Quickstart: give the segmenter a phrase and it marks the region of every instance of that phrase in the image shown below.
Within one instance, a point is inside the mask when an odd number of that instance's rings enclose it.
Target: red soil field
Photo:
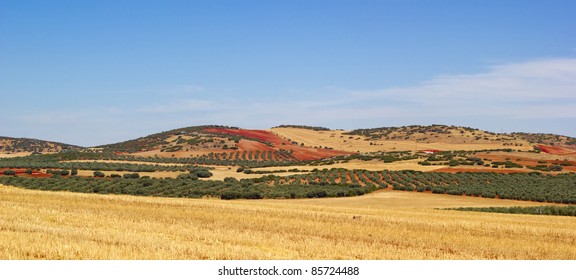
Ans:
[[[274,145],[283,143],[287,144],[291,144],[291,143],[272,133],[267,131],[261,130],[256,130],[236,129],[214,128],[208,128],[203,130],[206,132],[228,134],[233,135],[237,135],[249,138],[257,139],[264,142],[269,142]]]
[[[41,178],[48,178],[53,176],[51,174],[47,174],[36,171],[33,171],[32,174],[27,174],[24,172],[28,169],[19,169],[21,168],[16,169],[6,168],[2,168],[4,169],[0,169],[0,176],[5,176],[1,173],[5,170],[14,170],[16,173],[16,175],[28,177]]]
[[[265,144],[251,140],[241,139],[237,145],[241,150],[249,151],[253,150],[268,151],[274,151],[275,149]]]
[[[316,160],[342,155],[348,155],[354,153],[335,150],[323,149],[312,148],[306,147],[302,147],[295,145],[291,145],[293,146],[289,148],[294,150],[293,156],[300,160]]]
[[[570,149],[559,147],[544,145],[537,145],[537,146],[542,152],[550,154],[559,155],[576,154],[576,151]]]
[[[11,170],[15,171],[15,172],[17,175],[22,174],[24,174],[27,169],[13,168],[2,168],[4,169],[0,169],[0,175],[3,171],[7,170]]]
[[[30,175],[28,175],[29,177],[38,178],[49,178],[53,176],[50,174],[48,174],[35,172]]]
[[[291,150],[293,151],[292,156],[299,160],[316,160],[341,155],[352,154],[354,153],[335,150],[307,147],[303,147],[292,143],[270,132],[262,130],[232,129],[220,128],[209,128],[204,130],[205,132],[227,134],[232,135],[236,135],[259,140],[263,142],[267,142],[273,145],[273,148],[265,144],[254,141],[243,139],[238,143],[238,147],[242,150],[248,151],[253,150],[267,151],[270,150],[278,150],[282,149],[287,151]]]

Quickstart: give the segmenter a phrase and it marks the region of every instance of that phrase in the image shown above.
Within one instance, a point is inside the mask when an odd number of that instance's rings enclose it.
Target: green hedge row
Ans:
[[[451,208],[445,210],[471,211],[497,213],[521,214],[542,215],[572,216],[576,216],[576,206],[537,206],[533,207],[489,207],[477,208],[473,207]]]

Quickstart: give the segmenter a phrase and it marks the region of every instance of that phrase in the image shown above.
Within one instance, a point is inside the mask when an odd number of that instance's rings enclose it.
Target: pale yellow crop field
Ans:
[[[6,158],[21,157],[28,156],[32,153],[30,152],[9,153],[1,153],[0,151],[0,158]]]
[[[383,170],[396,171],[405,170],[426,171],[430,171],[446,167],[448,165],[428,166],[424,166],[417,163],[422,160],[414,159],[416,160],[406,160],[387,163],[381,161],[375,160],[364,161],[360,160],[352,160],[345,162],[315,166],[301,166],[296,165],[292,166],[278,166],[257,168],[253,168],[253,170],[260,171],[271,171],[297,169],[301,171],[311,171],[315,169],[323,170],[321,169],[342,168],[351,170],[354,169],[362,169],[372,171],[379,171]],[[284,173],[273,173],[280,176],[286,176],[296,174],[301,174],[300,172]]]
[[[340,130],[320,131],[316,131],[308,129],[275,127],[269,130],[269,131],[287,139],[309,146],[316,146],[329,147],[338,150],[354,152],[369,152],[392,151],[411,151],[432,149],[445,150],[481,150],[511,148],[509,146],[505,146],[503,141],[499,142],[485,143],[474,143],[478,141],[469,141],[469,143],[452,143],[449,138],[441,138],[426,142],[419,142],[411,140],[402,141],[398,140],[394,141],[390,140],[369,140],[365,137],[360,135],[346,135],[347,131]],[[513,149],[526,150],[532,150],[532,147],[525,141],[512,141],[523,145]]]
[[[438,207],[473,206],[532,205],[536,203],[390,191],[377,192],[363,197],[302,200],[249,200],[227,201],[212,199],[180,199],[33,191],[0,185],[0,259],[280,259],[576,259],[576,218],[570,217],[536,216],[463,212],[434,209]]]

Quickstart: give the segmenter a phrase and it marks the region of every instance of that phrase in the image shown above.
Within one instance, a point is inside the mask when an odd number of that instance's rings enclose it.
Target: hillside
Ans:
[[[415,126],[391,127],[360,129],[350,131],[334,130],[327,131],[302,128],[292,126],[274,127],[271,131],[285,138],[304,143],[306,145],[327,147],[349,151],[358,152],[396,151],[449,150],[470,150],[503,149],[511,148],[517,150],[533,150],[533,144],[521,137],[511,135],[494,133],[481,130],[463,127],[439,125],[423,126]]]
[[[236,127],[217,126],[199,126],[176,129],[155,134],[124,142],[95,147],[109,152],[147,156],[174,157],[178,158],[189,157],[197,157],[236,161],[241,160],[264,161],[293,161],[316,160],[341,155],[346,155],[351,153],[324,148],[306,147],[299,143],[282,138],[268,131],[260,130],[241,129]]]
[[[0,153],[6,154],[27,153],[55,153],[70,150],[74,150],[81,149],[81,147],[73,145],[49,141],[40,140],[36,139],[24,138],[0,137]]]
[[[443,143],[462,144],[468,143],[481,144],[492,144],[496,143],[511,146],[523,146],[526,141],[520,137],[504,134],[500,134],[467,127],[439,125],[422,126],[418,125],[410,125],[412,126],[394,127],[388,127],[368,129],[359,129],[351,131],[346,134],[355,135],[362,135],[366,137],[370,140],[381,140],[396,141],[400,140],[417,141],[422,143],[445,142]]]
[[[180,128],[153,134],[128,141],[94,147],[92,151],[102,151],[108,153],[146,157],[177,158],[195,158],[220,162],[241,162],[239,161],[285,163],[327,159],[332,157],[359,154],[385,153],[407,151],[413,153],[419,152],[509,150],[526,152],[534,151],[535,147],[546,154],[568,156],[576,156],[576,138],[552,134],[530,133],[495,133],[474,128],[442,125],[389,127],[350,130],[352,131],[334,130],[323,127],[296,125],[282,125],[266,130],[258,130],[216,125],[205,125]],[[1,137],[0,142],[0,154],[28,153],[51,153],[82,149],[77,146],[33,139]]]
[[[531,133],[515,132],[510,134],[511,136],[528,141],[531,143],[535,143],[547,145],[552,146],[556,146],[569,148],[576,149],[576,138],[567,136],[553,134],[539,133]]]

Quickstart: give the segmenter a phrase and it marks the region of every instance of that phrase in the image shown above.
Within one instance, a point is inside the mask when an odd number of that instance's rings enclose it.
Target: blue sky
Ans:
[[[415,0],[347,1],[294,0],[276,1],[143,1],[118,0],[80,1],[34,1],[0,0],[0,135],[37,138],[88,146],[122,141],[165,130],[194,125],[217,124],[263,129],[282,124],[302,124],[347,129],[418,124],[443,124],[468,126],[496,132],[543,132],[576,136],[576,1],[485,0],[481,1],[419,1]]]

